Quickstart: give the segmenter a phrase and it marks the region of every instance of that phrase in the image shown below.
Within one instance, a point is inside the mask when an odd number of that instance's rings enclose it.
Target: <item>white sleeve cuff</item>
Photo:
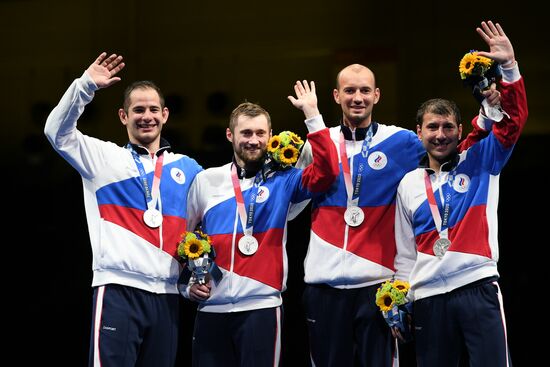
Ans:
[[[308,129],[308,133],[313,133],[321,130],[325,128],[326,128],[326,126],[322,117],[322,115],[318,115],[311,118],[305,120],[306,125]]]
[[[83,87],[88,91],[94,92],[98,90],[99,89],[87,71],[84,71],[84,72],[81,77],[81,79],[83,83]]]
[[[511,83],[515,82],[520,79],[521,76],[519,70],[518,64],[519,63],[515,62],[512,66],[505,68],[502,67],[502,65],[499,66],[502,73],[502,79],[504,82]]]

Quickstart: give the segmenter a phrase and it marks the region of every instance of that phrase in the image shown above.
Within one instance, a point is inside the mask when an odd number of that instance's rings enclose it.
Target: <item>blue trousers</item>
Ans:
[[[280,358],[281,328],[282,313],[280,307],[239,312],[223,313],[216,313],[199,311],[196,315],[192,346],[192,367],[269,367],[278,366]]]
[[[94,288],[92,327],[89,360],[89,367],[173,367],[176,359],[178,338],[180,294],[156,294],[130,287],[112,284]]]
[[[311,362],[316,367],[351,367],[355,366],[384,367],[392,366],[395,353],[395,340],[378,307],[375,303],[376,292],[378,285],[353,289],[339,289],[330,287],[326,285],[306,285],[303,298],[306,314],[309,335]]]
[[[506,330],[501,298],[498,284],[492,280],[485,280],[462,287],[447,293],[418,300],[414,302],[414,316],[417,362],[419,367],[457,366],[463,353],[466,352],[471,367],[504,367],[511,366],[507,345]]]

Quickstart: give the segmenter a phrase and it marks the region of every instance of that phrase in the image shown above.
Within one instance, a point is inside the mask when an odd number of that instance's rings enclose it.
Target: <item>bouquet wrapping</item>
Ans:
[[[379,307],[386,322],[391,328],[397,328],[403,338],[403,343],[412,340],[412,333],[410,329],[410,322],[409,318],[412,313],[412,302],[408,302],[406,298],[407,293],[410,287],[408,282],[400,280],[386,280],[378,289],[376,295],[376,303]]]
[[[502,77],[498,64],[491,59],[486,57],[480,56],[476,50],[471,50],[462,57],[459,66],[459,73],[464,85],[470,87],[475,98],[483,106],[486,116],[494,121],[501,121],[503,117],[506,113],[501,109],[500,105],[496,106],[489,106],[482,93],[482,91],[486,90],[490,87],[492,83],[497,83]]]
[[[191,284],[195,283],[202,284],[207,284],[212,278],[217,284],[222,277],[221,271],[214,262],[216,255],[210,237],[198,229],[197,231],[191,232],[186,232],[182,234],[180,242],[178,244],[177,251],[180,258],[186,262],[186,266],[182,272],[179,283],[186,284]]]
[[[296,134],[290,131],[284,131],[279,134],[272,136],[269,141],[267,147],[267,155],[274,164],[284,169],[296,163],[299,157],[300,150],[304,144],[303,140]]]

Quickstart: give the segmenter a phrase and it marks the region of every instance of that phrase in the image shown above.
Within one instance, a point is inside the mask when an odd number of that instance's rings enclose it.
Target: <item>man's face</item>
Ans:
[[[352,128],[357,127],[368,127],[372,118],[373,106],[378,103],[380,93],[379,89],[375,87],[375,77],[369,69],[364,68],[359,70],[345,69],[341,72],[338,81],[338,89],[333,89],[333,96],[335,100],[342,108],[344,124]]]
[[[429,156],[431,162],[434,160],[440,164],[444,163],[451,154],[455,152],[462,132],[462,126],[456,122],[456,117],[453,115],[441,115],[430,113],[424,114],[421,127],[417,125],[417,134],[424,146]]]
[[[126,126],[130,142],[141,145],[151,150],[158,149],[162,127],[166,122],[168,118],[168,109],[161,107],[159,95],[154,89],[143,89],[137,88],[130,95],[130,104],[127,112],[122,109],[119,110],[119,116],[122,123]]]
[[[263,160],[267,150],[267,144],[271,136],[271,131],[266,116],[262,115],[252,117],[241,115],[238,118],[233,133],[228,128],[226,134],[228,140],[232,142],[235,157],[239,166],[244,167],[249,164],[257,163]]]

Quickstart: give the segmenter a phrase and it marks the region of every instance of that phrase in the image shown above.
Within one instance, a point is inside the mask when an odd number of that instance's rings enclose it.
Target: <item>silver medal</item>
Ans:
[[[245,255],[253,255],[257,250],[259,245],[257,239],[255,238],[251,235],[245,235],[240,239],[238,243],[238,247],[241,253]]]
[[[144,212],[143,217],[143,219],[146,225],[152,228],[158,228],[161,224],[163,220],[162,214],[161,214],[159,210],[155,209],[148,209]]]
[[[440,238],[434,243],[433,250],[435,255],[440,258],[443,257],[443,256],[451,245],[451,241],[449,239],[445,238]]]
[[[357,206],[351,206],[346,209],[344,216],[345,221],[349,226],[354,227],[361,225],[365,218],[363,210]]]

